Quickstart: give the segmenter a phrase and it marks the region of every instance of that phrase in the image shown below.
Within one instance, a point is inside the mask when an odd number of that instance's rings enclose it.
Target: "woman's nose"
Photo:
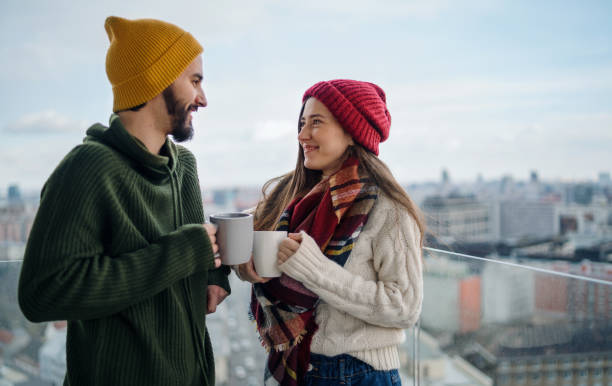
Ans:
[[[301,128],[298,134],[298,140],[307,139],[310,137],[310,132],[308,126],[309,125],[304,124]]]

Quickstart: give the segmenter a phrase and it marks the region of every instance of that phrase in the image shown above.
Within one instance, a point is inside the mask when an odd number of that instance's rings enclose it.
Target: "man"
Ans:
[[[191,114],[207,104],[202,87],[202,47],[190,34],[171,24],[152,19],[132,20],[109,16],[104,24],[110,41],[106,62],[107,75],[113,87],[114,105],[109,128],[97,123],[89,128],[83,144],[75,148],[64,158],[45,184],[41,194],[40,206],[28,241],[19,284],[19,304],[25,316],[33,322],[68,320],[66,385],[214,385],[214,366],[212,349],[204,319],[229,293],[228,270],[216,258],[215,227],[204,223],[201,195],[194,156],[185,148],[172,142],[190,139],[193,133]]]

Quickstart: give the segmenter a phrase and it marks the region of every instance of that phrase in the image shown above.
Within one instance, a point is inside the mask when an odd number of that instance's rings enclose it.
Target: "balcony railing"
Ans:
[[[407,379],[421,385],[612,385],[612,281],[612,265],[585,261],[579,264],[556,261],[518,260],[493,260],[427,248],[424,272],[424,302],[419,328],[415,329],[405,344]]]
[[[401,347],[401,372],[403,385],[612,385],[612,282],[608,281],[612,274],[612,265],[584,262],[579,264],[520,260],[493,260],[426,248],[424,266],[424,299],[422,315],[418,325],[406,332],[407,338]],[[19,309],[17,301],[17,285],[22,261],[1,261],[0,266],[0,385],[18,385],[29,380],[38,384],[62,384],[65,368],[65,346],[66,326],[63,322],[36,324],[26,321]],[[214,346],[217,369],[217,385],[261,385],[265,353],[259,344],[253,327],[247,316],[249,285],[232,277],[233,293],[207,322]]]

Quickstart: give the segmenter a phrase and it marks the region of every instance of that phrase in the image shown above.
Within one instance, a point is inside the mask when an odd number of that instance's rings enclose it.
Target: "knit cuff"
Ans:
[[[188,224],[180,227],[179,232],[181,241],[185,248],[186,249],[184,255],[192,258],[195,263],[195,272],[210,270],[215,268],[214,263],[214,255],[211,243],[205,228],[200,224]]]
[[[331,262],[321,251],[319,247],[312,237],[305,232],[301,232],[302,241],[296,253],[285,262],[279,266],[280,271],[297,280],[305,284],[317,282],[321,272],[325,272],[325,264]]]
[[[216,285],[222,287],[229,295],[231,292],[231,290],[229,282],[228,277],[230,270],[229,266],[222,265],[222,266],[216,269],[210,270],[208,274],[208,285]]]

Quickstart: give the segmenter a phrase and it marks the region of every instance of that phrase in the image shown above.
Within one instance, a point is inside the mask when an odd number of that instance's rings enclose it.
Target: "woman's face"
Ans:
[[[326,106],[315,98],[311,97],[306,101],[302,115],[300,119],[298,139],[304,154],[304,166],[309,169],[314,170],[321,170],[325,177],[339,170],[346,157],[346,151],[349,145],[353,145],[353,141],[350,135],[345,132],[333,115],[326,107]]]

